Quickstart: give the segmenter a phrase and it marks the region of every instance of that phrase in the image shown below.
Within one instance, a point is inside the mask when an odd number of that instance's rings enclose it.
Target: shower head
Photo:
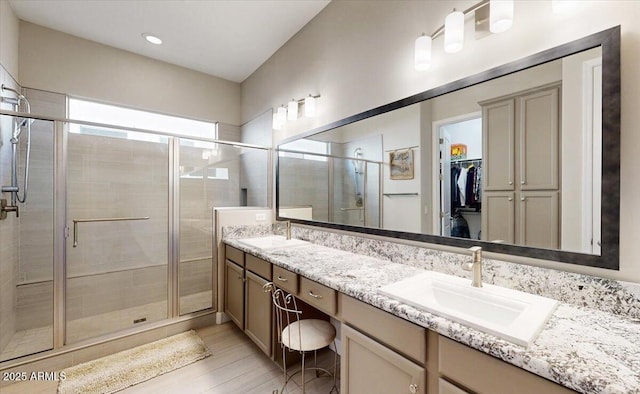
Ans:
[[[16,96],[16,100],[15,104],[19,110],[20,103],[24,102],[26,106],[26,113],[31,113],[30,104],[27,98],[21,93],[17,90],[6,86],[3,83],[0,87],[1,91],[8,91],[14,93]],[[12,143],[17,143],[19,138],[22,131],[22,127],[29,126],[33,121],[33,119],[23,118],[16,118],[16,123],[17,127],[15,128],[12,140]]]
[[[353,154],[352,165],[353,165],[355,174],[360,174],[363,172],[362,167],[362,162],[359,160],[363,157],[362,148],[359,147],[354,150]]]

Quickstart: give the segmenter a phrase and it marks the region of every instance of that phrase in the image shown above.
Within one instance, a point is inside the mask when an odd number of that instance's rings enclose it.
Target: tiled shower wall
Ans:
[[[280,207],[305,207],[311,205],[312,209],[313,220],[323,221],[327,221],[329,217],[328,206],[329,174],[328,165],[329,161],[320,161],[310,160],[288,157],[280,157],[279,160],[279,200]],[[318,194],[319,190],[324,192]]]

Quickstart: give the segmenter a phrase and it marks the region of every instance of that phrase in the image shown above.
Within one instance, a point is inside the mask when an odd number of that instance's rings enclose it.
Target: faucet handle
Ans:
[[[479,246],[473,246],[468,249],[472,254],[474,264],[476,262],[481,262],[482,256],[482,248]]]

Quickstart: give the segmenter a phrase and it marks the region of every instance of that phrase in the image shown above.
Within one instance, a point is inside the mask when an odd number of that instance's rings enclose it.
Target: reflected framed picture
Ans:
[[[408,180],[414,178],[414,155],[412,149],[399,150],[391,151],[389,160],[390,172],[390,180]]]

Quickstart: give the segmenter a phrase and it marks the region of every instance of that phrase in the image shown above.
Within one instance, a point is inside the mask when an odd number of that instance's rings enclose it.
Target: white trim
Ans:
[[[583,220],[582,227],[582,251],[585,253],[593,253],[599,249],[595,243],[600,239],[594,239],[593,217],[594,219],[593,182],[594,171],[595,159],[593,154],[594,140],[594,110],[593,106],[594,102],[594,79],[595,69],[601,66],[602,62],[601,58],[596,58],[583,62],[582,79],[583,92],[582,103],[583,110],[582,113],[582,170],[582,216]]]
[[[441,209],[440,205],[441,199],[440,190],[441,186],[441,182],[439,174],[440,162],[440,145],[439,140],[442,136],[440,131],[440,127],[450,124],[458,123],[483,117],[481,111],[474,112],[434,121],[432,123],[432,150],[431,154],[432,158],[432,166],[433,172],[431,190],[432,188],[432,205],[431,209],[432,213],[432,234],[436,235],[440,235],[441,217]]]

